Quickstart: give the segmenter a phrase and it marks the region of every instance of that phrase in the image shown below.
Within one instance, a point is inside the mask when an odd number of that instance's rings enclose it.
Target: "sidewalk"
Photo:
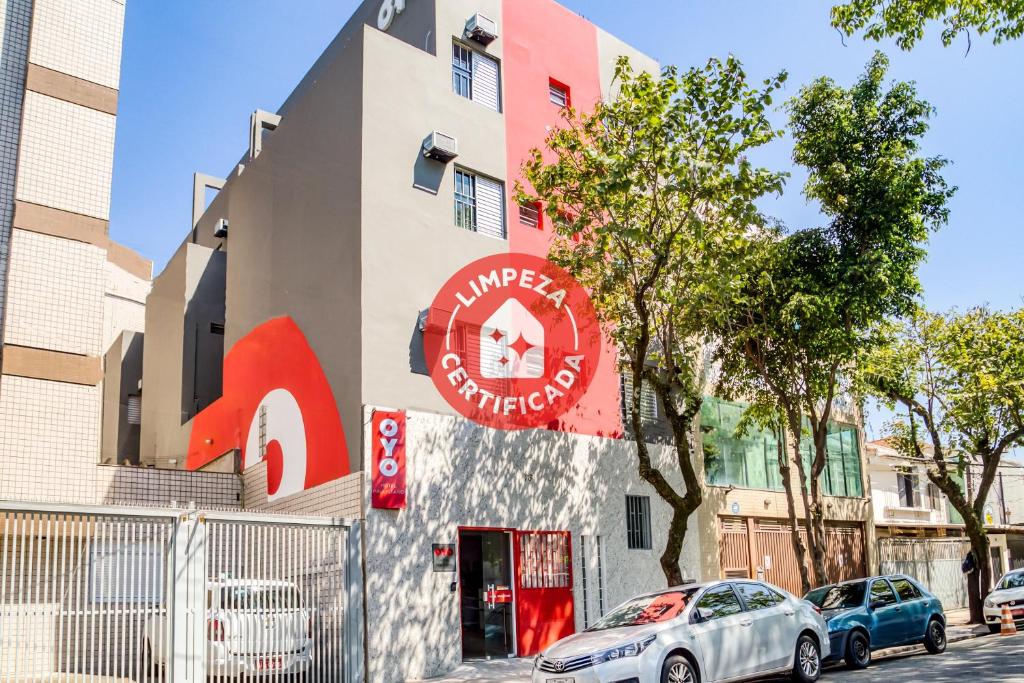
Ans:
[[[461,683],[467,681],[472,681],[478,683],[522,683],[530,681],[533,663],[533,657],[497,660],[465,662],[455,669],[442,677],[429,679],[429,683]],[[407,683],[418,683],[409,680]]]

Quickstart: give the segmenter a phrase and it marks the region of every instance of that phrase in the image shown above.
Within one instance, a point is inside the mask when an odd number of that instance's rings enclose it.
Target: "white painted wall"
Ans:
[[[595,535],[603,538],[603,568],[606,611],[632,595],[666,586],[658,560],[663,548],[671,510],[636,473],[635,445],[626,441],[537,430],[513,432],[484,429],[464,419],[410,410],[407,416],[407,509],[397,511],[370,509],[371,473],[365,472],[367,629],[369,652],[369,680],[382,683],[433,676],[453,669],[462,660],[458,597],[448,589],[458,574],[432,572],[431,543],[455,543],[459,525],[572,531],[576,628],[583,628],[579,536],[587,535],[589,612],[592,620],[597,614]],[[652,550],[627,550],[625,506],[626,494],[651,496]],[[684,577],[699,578],[700,562],[696,514],[692,519],[681,559]],[[682,489],[681,477],[667,447],[653,447],[653,455],[673,484]],[[369,429],[372,411],[366,408],[363,423]],[[368,444],[371,436],[364,432],[363,444]]]

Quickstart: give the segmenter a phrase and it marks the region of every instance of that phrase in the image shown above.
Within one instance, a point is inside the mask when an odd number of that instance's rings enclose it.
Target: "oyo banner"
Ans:
[[[404,411],[378,411],[373,412],[372,423],[372,481],[371,502],[372,508],[389,509],[400,509],[406,507],[406,419]]]

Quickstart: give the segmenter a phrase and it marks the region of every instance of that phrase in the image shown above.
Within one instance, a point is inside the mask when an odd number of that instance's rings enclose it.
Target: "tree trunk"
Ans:
[[[983,601],[992,586],[992,573],[991,569],[990,544],[983,527],[977,522],[981,521],[976,519],[965,525],[971,542],[971,547],[976,559],[976,569],[968,574],[968,604],[971,623],[984,624]]]
[[[779,470],[783,485],[787,503],[787,510],[791,531],[791,539],[799,570],[803,595],[812,589],[810,581],[806,557],[806,549],[800,534],[794,493],[792,488],[791,469],[789,464],[788,447],[785,428],[776,430],[776,435]]]
[[[793,441],[792,447],[793,461],[797,469],[803,505],[805,512],[805,526],[811,558],[811,563],[814,576],[813,587],[820,587],[828,584],[824,571],[824,563],[823,552],[821,557],[816,557],[816,550],[818,553],[825,539],[818,537],[818,527],[814,522],[814,506],[807,474],[800,451],[800,441],[802,434],[802,419],[799,412],[794,412],[787,417],[789,425],[790,435]]]
[[[674,508],[669,528],[665,550],[660,558],[660,564],[669,587],[682,585],[684,580],[679,563],[680,556],[688,526],[690,512],[683,508]]]

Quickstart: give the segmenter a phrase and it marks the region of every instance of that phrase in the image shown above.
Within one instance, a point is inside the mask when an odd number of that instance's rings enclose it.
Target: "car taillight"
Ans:
[[[211,619],[208,623],[208,640],[213,641],[224,641],[224,630],[222,622],[217,619]]]
[[[812,608],[820,615],[822,614],[822,611],[820,607],[812,604]]]

